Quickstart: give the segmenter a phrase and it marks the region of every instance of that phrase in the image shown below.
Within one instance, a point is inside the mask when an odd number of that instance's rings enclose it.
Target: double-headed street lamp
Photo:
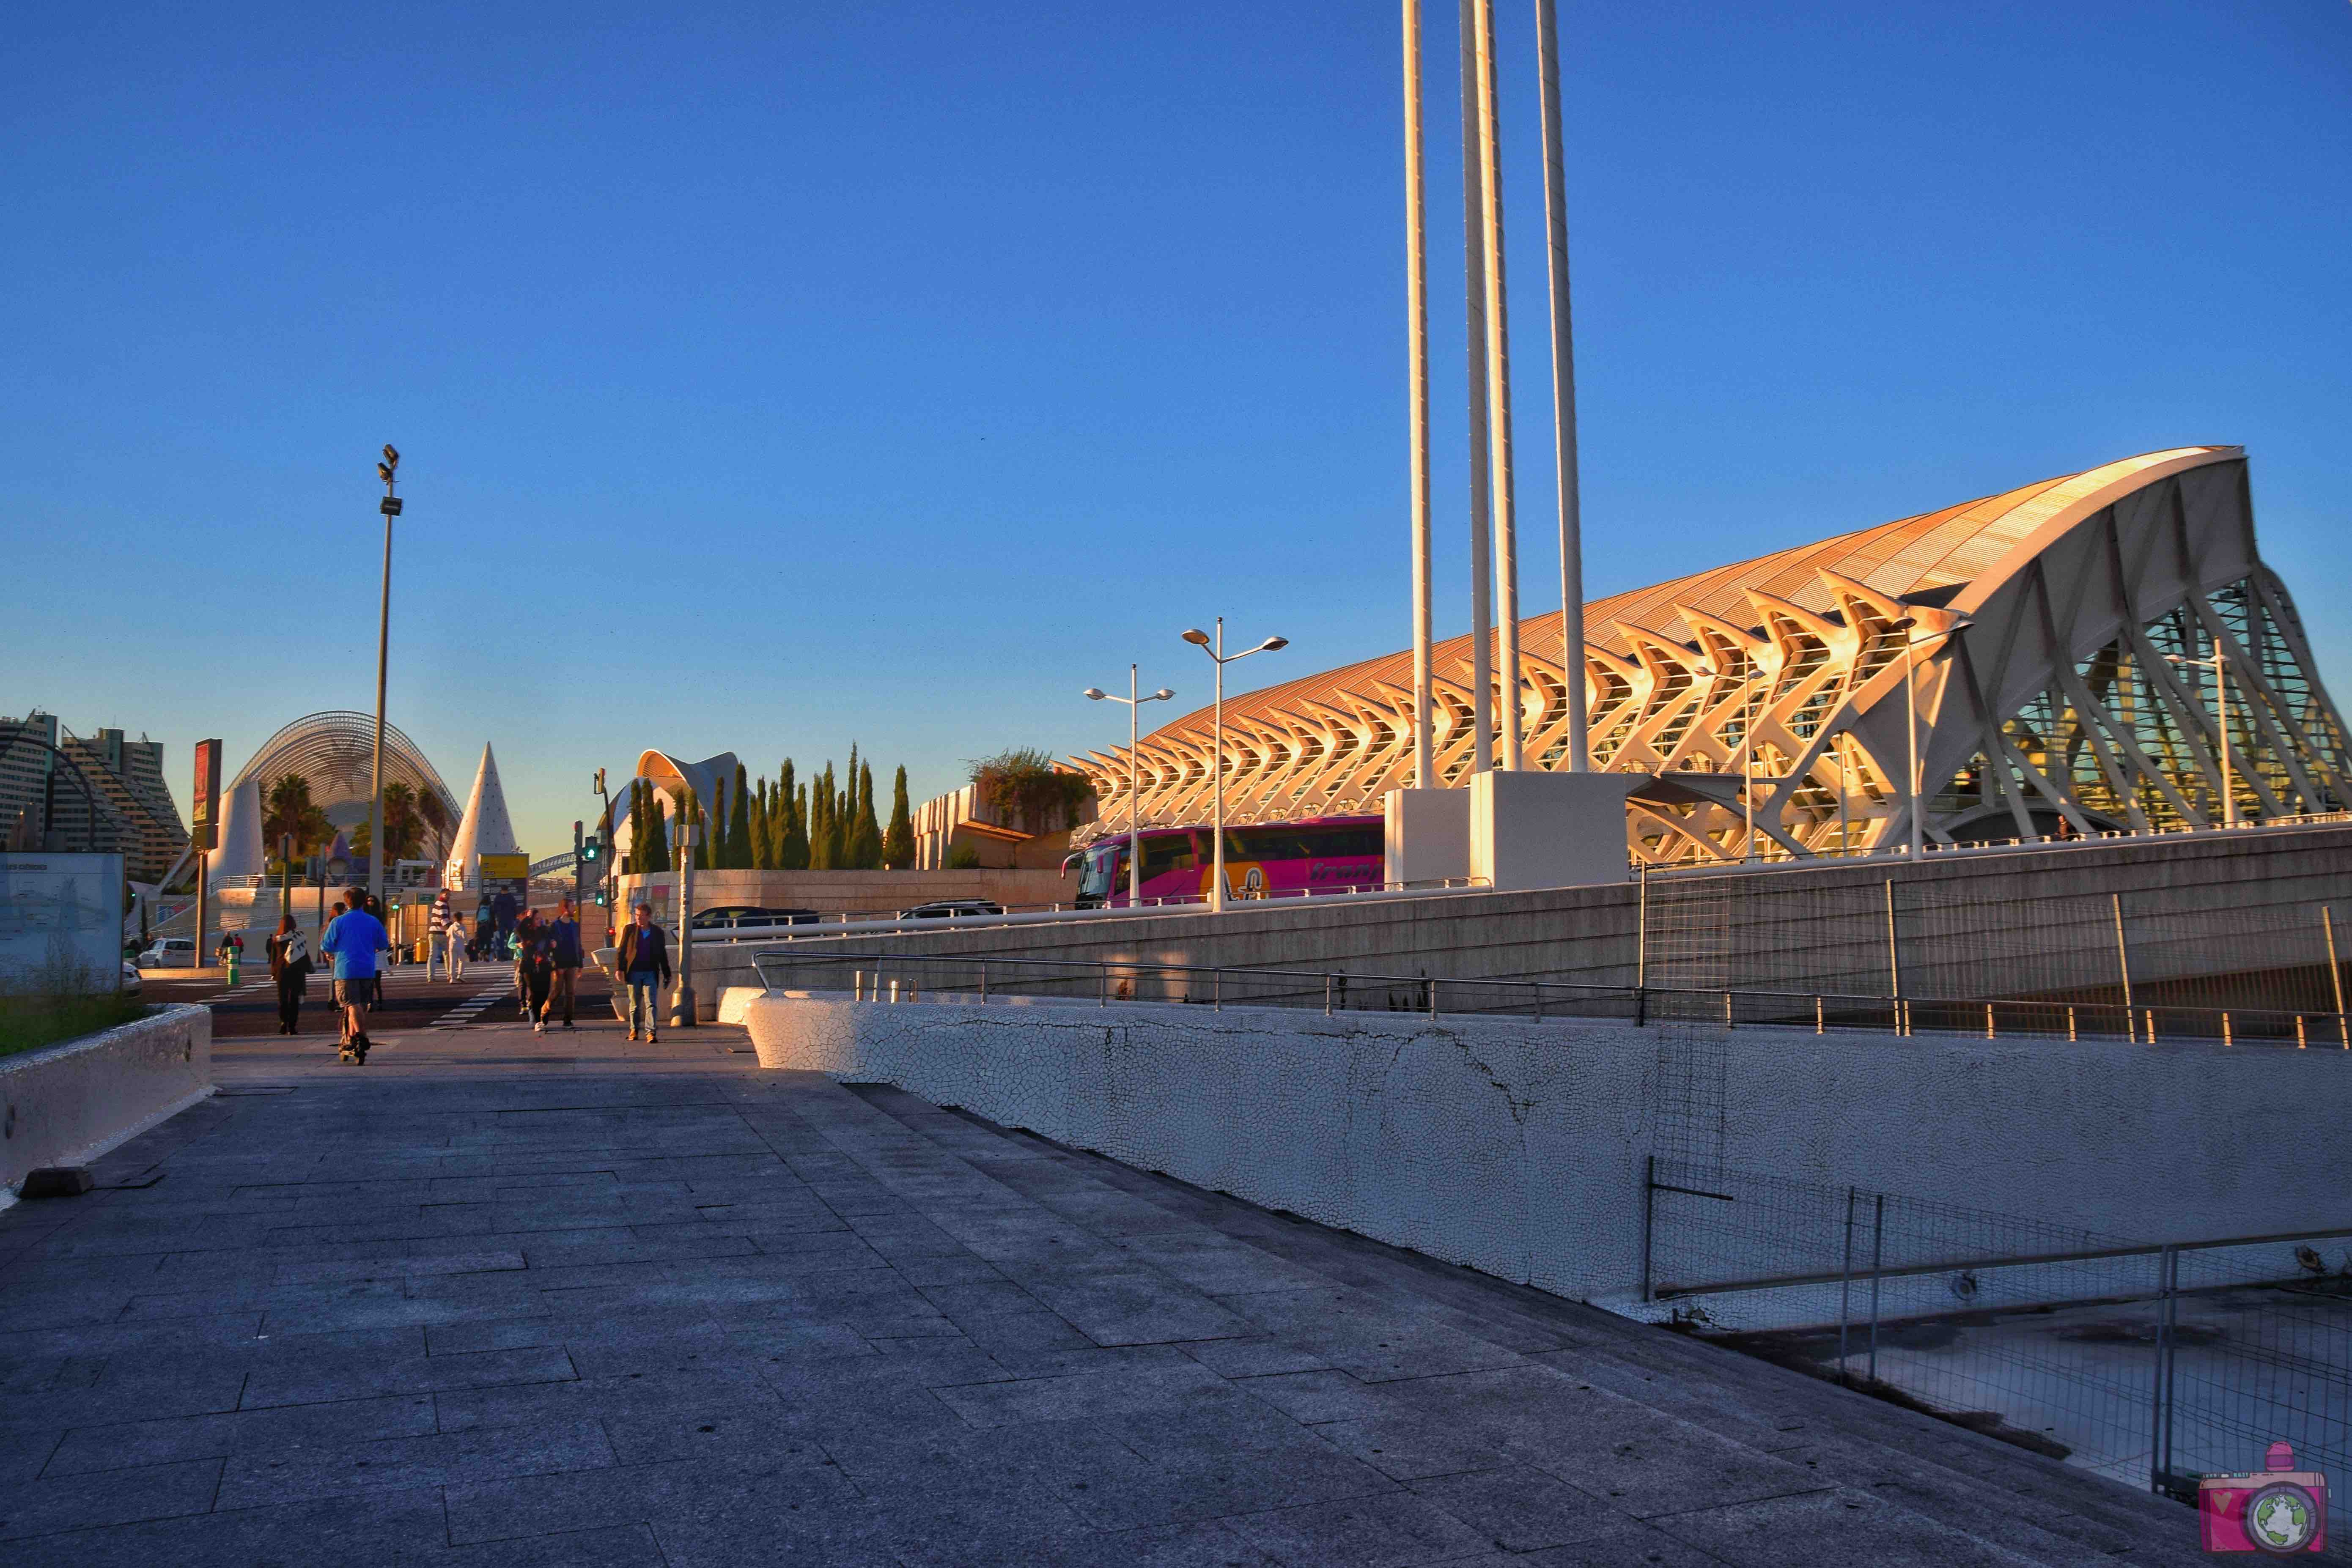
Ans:
[[[1129,770],[1130,774],[1129,856],[1129,886],[1130,909],[1139,904],[1139,856],[1137,744],[1137,711],[1141,702],[1171,700],[1176,694],[1165,686],[1148,696],[1137,695],[1137,664],[1130,664],[1130,693],[1123,699],[1089,686],[1083,694],[1088,700],[1122,702],[1129,707],[1130,716]]]
[[[2231,759],[2227,727],[2228,717],[2225,669],[2226,662],[2225,645],[2220,636],[2213,637],[2211,665],[2214,678],[2216,718],[2221,791],[2222,827],[2234,827],[2236,821]],[[2167,653],[2163,656],[2175,664],[2192,667],[2201,666],[2205,661]]]
[[[1223,766],[1222,710],[1223,665],[1260,652],[1276,651],[1287,646],[1287,639],[1272,635],[1259,644],[1230,657],[1222,653],[1223,617],[1217,618],[1213,642],[1210,634],[1196,629],[1186,630],[1181,639],[1202,649],[1216,664],[1214,711],[1213,860],[1212,912],[1223,913],[1226,901],[1223,800]]]

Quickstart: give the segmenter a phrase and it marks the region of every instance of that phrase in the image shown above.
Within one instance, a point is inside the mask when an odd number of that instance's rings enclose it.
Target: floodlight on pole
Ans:
[[[1166,686],[1147,696],[1138,696],[1138,665],[1130,664],[1130,694],[1122,699],[1091,686],[1082,694],[1089,700],[1121,702],[1127,706],[1130,718],[1129,763],[1129,826],[1128,854],[1129,908],[1139,905],[1139,778],[1138,763],[1138,710],[1141,703],[1171,700],[1176,694]]]
[[[1257,645],[1231,656],[1222,653],[1223,617],[1217,618],[1214,638],[1196,628],[1182,632],[1182,640],[1204,650],[1215,664],[1213,815],[1213,873],[1210,904],[1212,913],[1223,913],[1227,893],[1224,874],[1223,684],[1224,665],[1257,653],[1277,651],[1289,645],[1286,637],[1270,636]]]
[[[370,829],[369,896],[380,903],[383,890],[386,851],[383,806],[384,788],[384,753],[389,599],[394,520],[402,511],[402,500],[395,495],[396,474],[401,454],[388,443],[382,447],[383,458],[375,466],[386,492],[378,508],[383,519],[384,534],[380,608],[378,676]]]

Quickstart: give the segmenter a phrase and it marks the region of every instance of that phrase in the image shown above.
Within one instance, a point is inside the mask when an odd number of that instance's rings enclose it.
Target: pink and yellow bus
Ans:
[[[1225,873],[1229,899],[1244,899],[1379,889],[1384,878],[1384,823],[1379,816],[1352,816],[1226,828]],[[1143,903],[1202,901],[1208,896],[1213,873],[1212,829],[1204,826],[1184,829],[1149,829],[1140,833],[1140,897]],[[1128,835],[1118,834],[1102,839],[1072,860],[1080,863],[1080,907],[1123,906],[1129,904]]]

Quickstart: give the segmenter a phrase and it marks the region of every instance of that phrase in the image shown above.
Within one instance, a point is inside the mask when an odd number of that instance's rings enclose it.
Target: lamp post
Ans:
[[[1276,651],[1287,646],[1287,639],[1272,635],[1257,645],[1229,657],[1222,653],[1223,618],[1218,617],[1214,639],[1198,629],[1186,630],[1181,639],[1202,649],[1215,662],[1214,727],[1213,810],[1213,883],[1211,893],[1211,912],[1223,913],[1226,901],[1224,853],[1223,781],[1223,766],[1222,710],[1223,666],[1260,652]]]
[[[2235,826],[2234,789],[2228,732],[2224,644],[2218,635],[2213,640],[2211,664],[2214,677],[2216,718],[2221,789],[2222,825],[2227,828]],[[2196,666],[2205,662],[2167,653],[2164,657],[2176,664]]]
[[[1923,643],[1946,638],[1973,624],[1971,621],[1958,619],[1924,639],[1918,637],[1916,621],[1906,621],[1905,664],[1906,738],[1908,743],[1909,852],[1915,862],[1924,854],[1924,804],[1918,738],[1916,650]]]
[[[678,827],[677,871],[678,894],[679,938],[672,1019],[673,1026],[683,1029],[698,1027],[697,1003],[692,977],[694,897],[694,850],[700,837],[699,812],[687,809],[692,799],[690,791],[677,810]]]
[[[1123,699],[1089,686],[1083,694],[1088,700],[1122,702],[1129,709],[1130,717],[1129,775],[1129,894],[1130,909],[1139,904],[1139,774],[1137,758],[1137,711],[1141,702],[1171,700],[1176,694],[1165,686],[1148,696],[1137,696],[1137,664],[1130,664],[1130,693]]]
[[[380,904],[383,889],[385,850],[383,804],[389,596],[394,519],[402,513],[402,500],[395,495],[396,471],[401,455],[387,443],[376,469],[386,492],[378,507],[385,524],[380,606],[379,647],[372,799],[369,889],[370,900]]]

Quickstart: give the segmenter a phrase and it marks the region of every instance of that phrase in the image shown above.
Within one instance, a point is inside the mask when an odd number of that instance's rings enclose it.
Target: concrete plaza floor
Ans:
[[[0,1212],[0,1560],[16,1568],[239,1564],[1393,1564],[1513,1562],[1550,1565],[2173,1563],[2202,1562],[2189,1511],[1776,1367],[948,1113],[896,1092],[757,1070],[740,1030],[709,1027],[630,1047],[605,1014],[576,1033],[537,1037],[492,1010],[438,1029],[387,1032],[367,1068],[341,1067],[321,1040],[229,1039],[216,1053],[222,1093],[107,1158],[98,1193]]]

